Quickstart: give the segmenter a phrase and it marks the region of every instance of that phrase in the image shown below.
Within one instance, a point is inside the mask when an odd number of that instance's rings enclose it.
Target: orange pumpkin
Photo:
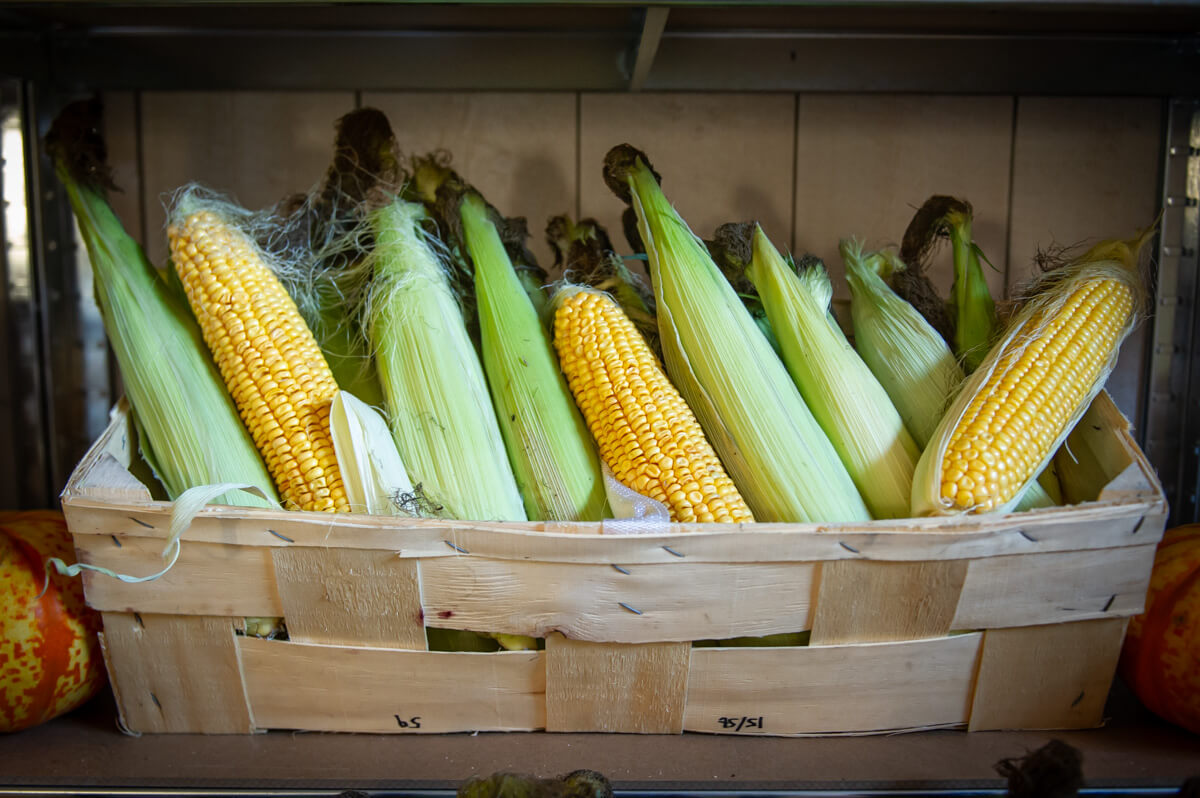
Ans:
[[[73,545],[62,514],[53,510],[0,513],[0,731],[15,731],[33,726],[76,708],[93,696],[104,685],[105,673],[96,632],[100,629],[100,615],[85,605],[81,580],[62,576],[52,569],[46,593],[38,598],[45,585],[45,559],[52,556],[74,563]]]
[[[1149,709],[1161,717],[1200,735],[1200,523],[1176,528],[1166,532],[1157,550],[1144,613],[1131,620],[1123,649],[1120,668],[1122,677]]]

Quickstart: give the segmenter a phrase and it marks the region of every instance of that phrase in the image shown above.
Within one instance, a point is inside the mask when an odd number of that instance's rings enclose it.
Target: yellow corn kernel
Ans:
[[[168,231],[172,260],[207,344],[245,424],[264,459],[285,504],[304,510],[345,511],[349,509],[329,431],[330,405],[339,388],[319,348],[289,295],[265,264],[252,241],[213,210],[203,209],[178,214]]]
[[[668,506],[672,520],[688,522],[753,522],[752,514],[724,469],[692,413],[668,379],[636,327],[609,296],[594,290],[580,289],[564,295],[554,316],[554,339],[561,367],[603,458],[618,481]]]

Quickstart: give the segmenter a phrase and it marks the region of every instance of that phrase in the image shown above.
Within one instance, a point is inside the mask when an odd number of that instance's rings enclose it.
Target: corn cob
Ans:
[[[480,324],[483,360],[513,469],[531,520],[599,520],[607,515],[607,501],[599,459],[580,414],[574,404],[548,337],[533,305],[522,288],[484,200],[475,192],[466,192],[458,203],[464,244],[475,267],[475,285]]]
[[[844,238],[839,245],[851,294],[851,316],[857,349],[863,360],[887,391],[918,447],[923,448],[932,436],[946,408],[948,400],[965,377],[946,341],[911,304],[900,298],[885,282],[885,278],[905,269],[905,264],[891,251],[864,253],[861,242]]]
[[[836,450],[874,518],[905,518],[909,512],[913,472],[920,453],[887,393],[848,342],[829,314],[833,291],[821,261],[811,258],[799,274],[788,265],[758,224],[733,224],[720,227],[715,236],[715,245],[722,253],[721,262],[734,277],[744,275],[756,290],[781,347],[783,361],[809,407]]]
[[[637,328],[610,296],[594,289],[567,287],[556,296],[554,341],[565,376],[604,459],[619,482],[668,506],[672,521],[749,522],[752,516],[678,391],[673,387]]]
[[[948,410],[921,459],[913,489],[913,511],[919,515],[1008,510],[1051,458],[1100,389],[1117,356],[1119,344],[1135,324],[1140,296],[1135,253],[1148,234],[1121,249],[1107,242],[1073,264],[1048,274]]]
[[[643,154],[626,144],[607,153],[604,174],[607,185],[637,212],[640,237],[646,245],[667,371],[687,402],[757,520],[786,522],[867,520],[871,517],[831,443],[820,429],[784,367],[705,248],[669,204]]]
[[[97,134],[99,107],[91,101],[69,105],[53,125],[46,142],[77,221],[93,273],[95,296],[135,416],[141,453],[172,500],[192,487],[221,483],[242,483],[257,486],[264,496],[234,490],[215,499],[218,503],[271,508],[278,500],[272,480],[239,417],[188,308],[147,259],[141,247],[127,234],[105,198],[108,171],[104,161],[104,144]]]
[[[286,505],[304,510],[345,511],[349,509],[329,431],[330,404],[339,389],[314,339],[292,301],[251,240],[229,220],[218,204],[201,200],[194,190],[181,195],[172,211],[168,233],[172,260],[209,348],[249,432],[262,455]]]
[[[967,373],[974,371],[984,359],[997,328],[997,319],[993,300],[981,267],[981,252],[972,239],[973,209],[968,202],[951,197],[938,195],[929,198],[914,216],[904,235],[900,259],[909,264],[923,263],[941,237],[949,237],[952,246],[954,278],[948,307],[952,332],[951,342]]]
[[[536,294],[529,294],[530,282],[521,280],[521,271],[536,267],[536,261],[525,245],[527,234],[524,219],[504,219],[481,195],[445,164],[428,157],[415,162],[415,185],[421,197],[434,197],[432,208],[445,238],[461,257],[460,266],[470,274],[462,284],[464,304],[473,307],[478,325],[481,357],[512,467],[529,517],[538,520],[600,520],[609,514],[599,457],[559,368],[548,328],[551,312],[539,313],[537,307],[546,297],[539,284]]]
[[[398,199],[369,214],[375,245],[370,263],[373,274],[366,324],[386,397],[391,432],[414,483],[420,484],[431,501],[442,507],[443,514],[455,519],[517,521],[527,519],[508,459],[481,365],[450,285],[449,276],[421,225],[428,218],[421,204]]]

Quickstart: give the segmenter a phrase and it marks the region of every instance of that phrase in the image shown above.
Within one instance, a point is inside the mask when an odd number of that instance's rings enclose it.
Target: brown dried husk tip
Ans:
[[[756,295],[756,289],[746,275],[753,256],[753,238],[757,223],[753,221],[724,223],[714,230],[712,239],[704,242],[711,256],[726,278],[738,293],[744,295]]]
[[[550,218],[546,230],[546,239],[555,252],[556,264],[566,281],[583,284],[612,295],[629,318],[633,321],[655,352],[659,354],[655,301],[652,291],[644,279],[632,272],[621,257],[613,250],[610,238],[604,228],[593,218],[582,219],[577,225],[566,214]]]
[[[287,221],[266,240],[258,240],[261,247],[275,255],[316,247],[348,233],[359,225],[363,215],[390,203],[406,182],[407,176],[398,154],[398,146],[386,114],[370,107],[355,110],[340,117],[335,124],[334,156],[315,195],[292,194],[275,206],[273,213]]]
[[[614,254],[609,237],[603,227],[594,219],[585,219],[576,224],[566,214],[550,218],[546,228],[546,239],[555,253],[555,268],[562,272],[571,271],[581,281],[591,285],[594,281],[617,275],[611,258]]]
[[[525,217],[505,217],[472,186],[450,167],[449,156],[443,150],[412,159],[413,189],[430,210],[446,243],[459,251],[464,266],[472,265],[466,247],[460,210],[463,199],[470,194],[477,196],[487,208],[488,216],[494,226],[515,269],[531,272],[544,283],[546,274],[527,245],[529,233]]]
[[[51,158],[74,182],[103,196],[110,190],[119,190],[112,178],[112,173],[107,161],[107,149],[102,133],[103,105],[98,96],[87,100],[76,101],[65,107],[52,124],[45,138],[46,151]]]
[[[648,168],[661,187],[662,182],[661,177],[644,153],[631,145],[626,143],[616,146],[609,150],[604,160],[603,175],[605,183],[613,193],[627,205],[632,205],[631,191],[627,181],[630,172],[635,168],[639,160]]]
[[[943,299],[926,273],[929,259],[941,241],[948,236],[949,216],[957,214],[972,217],[973,209],[967,201],[944,195],[933,195],[917,210],[905,231],[901,245],[900,258],[906,265],[905,269],[893,272],[888,281],[895,292],[918,310],[948,343],[953,341],[954,325]]]

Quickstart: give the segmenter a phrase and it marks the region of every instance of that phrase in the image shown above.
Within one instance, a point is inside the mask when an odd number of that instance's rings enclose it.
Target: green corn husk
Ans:
[[[923,448],[935,430],[952,394],[966,377],[945,340],[912,305],[899,297],[884,280],[904,268],[903,262],[891,251],[864,253],[861,242],[844,238],[839,245],[851,294],[851,313],[854,336],[860,355],[889,395],[917,445]]]
[[[782,358],[782,349],[775,333],[771,326],[766,309],[753,284],[745,275],[746,262],[741,263],[739,268],[727,268],[728,263],[722,262],[731,257],[723,242],[705,240],[704,244],[713,259],[720,267],[747,309],[756,325],[778,357]]]
[[[787,263],[757,224],[733,224],[720,227],[715,237],[725,269],[736,278],[743,275],[752,283],[780,342],[784,362],[809,408],[837,451],[874,518],[908,517],[913,474],[920,453],[886,391],[848,342],[829,315],[833,292],[823,264],[811,258],[797,274]]]
[[[948,196],[936,195],[928,199],[915,215],[904,235],[901,258],[907,264],[923,263],[941,238],[949,238],[952,246],[954,277],[948,308],[952,326],[951,344],[967,373],[973,372],[986,357],[998,325],[994,304],[981,265],[980,251],[972,238],[973,209],[968,202]]]
[[[437,193],[441,186],[452,180],[461,183],[461,179],[450,167],[449,153],[439,152],[412,159],[412,181],[408,189],[412,199],[422,202],[438,225],[440,237],[446,247],[448,259],[452,265],[452,282],[473,339],[479,345],[478,315],[475,304],[474,270],[457,231],[462,227],[456,214],[445,215],[439,206]],[[547,332],[551,332],[553,314],[548,290],[549,278],[525,243],[529,235],[524,217],[504,218],[497,228],[521,285]]]
[[[483,361],[511,461],[528,515],[534,520],[590,521],[607,516],[607,501],[599,457],[590,434],[570,394],[544,325],[517,277],[486,202],[474,190],[457,194],[464,246],[474,266],[476,303],[479,316]]]
[[[892,250],[864,253],[860,242],[844,238],[839,247],[851,292],[851,315],[858,352],[891,398],[918,447],[922,450],[931,438],[952,398],[966,378],[945,340],[913,306],[899,297],[884,280],[906,268],[903,262]],[[1052,467],[1048,467],[1022,498],[1015,510],[1020,511],[1061,505],[1061,496],[1056,500],[1052,488],[1057,489],[1057,478]]]
[[[367,326],[389,412],[389,427],[412,480],[447,517],[466,520],[527,520],[523,504],[507,457],[484,375],[444,268],[420,224],[427,217],[422,205],[397,199],[369,214],[375,245],[371,260],[373,279],[366,315]]]
[[[595,219],[584,219],[576,223],[566,214],[550,218],[546,230],[546,240],[555,251],[556,265],[568,283],[585,285],[610,294],[644,337],[653,350],[661,356],[652,292],[641,277],[629,270],[624,261],[613,249],[608,234]]]
[[[605,181],[618,197],[635,207],[640,237],[646,244],[667,371],[694,413],[758,521],[772,522],[869,521],[870,515],[832,444],[821,430],[784,367],[705,248],[667,201],[645,156],[627,144],[612,149],[605,158]]]
[[[191,487],[222,483],[242,483],[256,486],[268,499],[237,490],[215,499],[217,503],[253,507],[278,507],[278,497],[274,484],[223,383],[189,308],[170,290],[161,273],[152,266],[139,245],[125,231],[104,196],[111,184],[104,160],[104,145],[98,134],[98,105],[78,102],[64,110],[46,139],[84,240],[94,275],[95,297],[134,412],[142,454],[172,500]]]

